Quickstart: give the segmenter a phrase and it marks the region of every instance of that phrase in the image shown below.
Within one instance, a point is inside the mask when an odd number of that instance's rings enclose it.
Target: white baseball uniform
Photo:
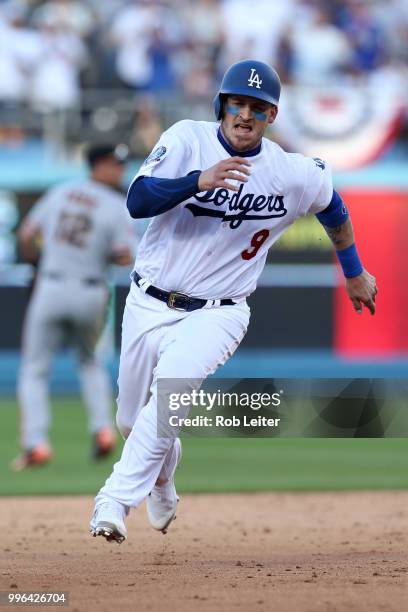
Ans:
[[[133,281],[128,296],[123,320],[117,422],[126,440],[121,459],[96,498],[97,503],[110,497],[127,506],[137,506],[151,491],[158,477],[163,479],[176,468],[175,439],[157,438],[156,387],[159,378],[186,378],[201,381],[211,374],[231,356],[245,335],[250,314],[245,298],[254,290],[265,263],[268,249],[298,217],[323,210],[329,205],[333,191],[330,169],[322,160],[286,153],[276,144],[263,137],[260,147],[244,154],[251,164],[251,176],[246,184],[237,183],[239,192],[219,188],[190,197],[172,209],[152,219],[139,247],[134,270],[144,279],[137,286]],[[235,154],[219,136],[218,123],[185,120],[175,124],[163,134],[152,154],[148,157],[136,177],[178,178],[196,170],[204,170]],[[209,300],[205,307],[191,312],[173,310],[163,302],[145,293],[149,285]],[[235,305],[221,306],[219,299],[234,299]]]
[[[21,427],[22,447],[27,450],[46,442],[50,418],[48,391],[48,380],[52,357],[57,350],[72,343],[78,351],[80,377],[83,394],[89,415],[89,426],[92,433],[111,424],[111,388],[107,374],[95,355],[95,345],[104,326],[109,298],[106,275],[111,256],[125,248],[132,248],[133,236],[123,197],[108,186],[92,179],[59,186],[48,191],[29,212],[28,221],[41,231],[43,246],[36,285],[28,307],[23,330],[22,361],[18,384],[18,396],[22,412]]]

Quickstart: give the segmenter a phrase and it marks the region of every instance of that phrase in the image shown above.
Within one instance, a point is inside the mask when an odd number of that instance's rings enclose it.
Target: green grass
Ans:
[[[408,438],[380,439],[297,439],[187,438],[183,442],[184,457],[177,476],[178,489],[183,492],[217,492],[283,490],[323,490],[408,488]],[[48,466],[16,474],[10,471],[9,462],[18,452],[17,408],[13,400],[0,400],[1,429],[0,434],[0,495],[67,494],[94,494],[109,474],[113,463],[112,459],[96,464],[89,459],[90,439],[87,432],[85,411],[76,398],[54,400],[54,420],[51,437],[55,453],[54,461]]]

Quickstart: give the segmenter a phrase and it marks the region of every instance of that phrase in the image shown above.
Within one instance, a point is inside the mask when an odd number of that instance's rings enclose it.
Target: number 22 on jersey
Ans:
[[[255,257],[260,248],[265,242],[269,236],[270,232],[266,228],[255,233],[252,238],[250,244],[250,248],[246,249],[247,250],[242,251],[241,256],[243,260],[249,260]]]

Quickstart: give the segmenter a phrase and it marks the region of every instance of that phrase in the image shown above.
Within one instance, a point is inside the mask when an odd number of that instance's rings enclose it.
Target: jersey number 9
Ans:
[[[249,260],[255,257],[260,248],[268,238],[270,233],[266,228],[255,233],[252,238],[250,243],[252,248],[242,251],[241,255],[244,260]]]

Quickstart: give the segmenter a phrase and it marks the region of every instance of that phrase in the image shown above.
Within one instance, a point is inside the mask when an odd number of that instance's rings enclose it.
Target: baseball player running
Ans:
[[[157,380],[186,378],[184,392],[192,392],[191,380],[197,381],[197,387],[232,355],[246,333],[250,315],[246,299],[254,290],[270,247],[299,216],[315,214],[332,240],[345,276],[346,290],[356,311],[360,313],[364,305],[374,315],[376,290],[375,278],[363,268],[358,255],[349,214],[340,196],[333,188],[329,165],[322,160],[287,153],[263,135],[268,125],[276,120],[281,86],[277,72],[260,61],[245,60],[229,67],[214,102],[217,123],[187,120],[178,122],[165,132],[135,178],[128,192],[127,206],[133,218],[153,217],[139,247],[123,319],[117,423],[126,441],[121,458],[97,496],[90,528],[93,535],[120,542],[126,538],[125,518],[131,507],[137,507],[146,497],[148,517],[153,528],[165,532],[175,516],[178,499],[174,482],[174,473],[181,456],[180,440],[157,437]]]
[[[24,323],[22,349],[22,362],[18,385],[18,397],[21,410],[21,441],[23,452],[11,465],[16,470],[48,462],[52,455],[48,440],[50,413],[48,390],[48,380],[52,357],[56,351],[69,343],[76,346],[82,390],[89,417],[89,427],[94,439],[93,457],[98,458],[110,453],[116,443],[111,420],[112,401],[110,383],[107,374],[95,355],[96,343],[105,324],[109,295],[105,277],[109,264],[130,265],[132,258],[131,246],[132,238],[128,214],[124,205],[124,199],[116,189],[121,184],[127,148],[124,144],[117,147],[101,146],[90,148],[88,158],[91,174],[89,179],[56,187],[47,192],[32,209],[20,227],[18,235],[23,256],[33,259],[39,239],[43,243],[37,280]]]

